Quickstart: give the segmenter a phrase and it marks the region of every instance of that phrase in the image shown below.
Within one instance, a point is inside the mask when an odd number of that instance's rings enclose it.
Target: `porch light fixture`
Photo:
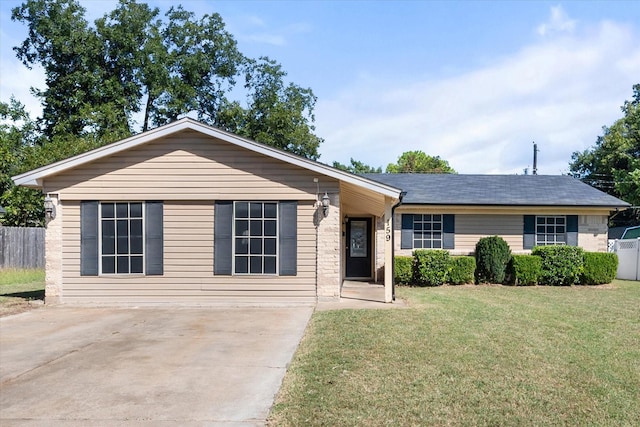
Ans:
[[[47,223],[56,218],[56,210],[55,205],[51,198],[48,195],[44,200],[45,219]]]
[[[324,216],[327,217],[329,212],[330,203],[330,199],[327,193],[325,192],[324,196],[322,198],[322,204]]]

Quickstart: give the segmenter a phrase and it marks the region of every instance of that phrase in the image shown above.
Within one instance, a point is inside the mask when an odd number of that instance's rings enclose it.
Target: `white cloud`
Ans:
[[[550,16],[548,21],[538,26],[537,31],[539,35],[546,36],[555,33],[567,32],[571,33],[575,30],[576,24],[575,20],[570,19],[562,7],[560,5],[553,7],[551,7]]]
[[[404,151],[420,149],[431,155],[440,155],[461,173],[522,173],[524,168],[532,166],[532,141],[536,141],[541,151],[538,157],[539,173],[556,174],[567,171],[572,152],[585,149],[594,143],[603,125],[608,125],[621,116],[620,105],[631,97],[633,84],[637,83],[640,75],[640,37],[630,28],[610,22],[603,22],[583,33],[545,38],[485,67],[441,80],[416,81],[404,86],[394,86],[369,76],[360,78],[354,87],[345,90],[333,99],[320,99],[316,108],[317,132],[326,139],[321,149],[323,161],[329,163],[335,160],[345,163],[352,157],[371,165],[385,167]]]

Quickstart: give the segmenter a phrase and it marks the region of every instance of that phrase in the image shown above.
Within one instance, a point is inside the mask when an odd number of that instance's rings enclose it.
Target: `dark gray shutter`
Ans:
[[[523,243],[523,249],[532,249],[535,245],[535,237],[536,233],[535,226],[535,215],[524,215],[524,220]]]
[[[279,274],[282,276],[293,276],[297,275],[297,201],[281,201],[279,205]]]
[[[455,249],[455,216],[451,214],[443,215],[443,249]]]
[[[233,212],[233,201],[215,201],[214,222],[214,274],[219,275],[232,275],[232,263],[233,259],[232,252],[232,234]]]
[[[414,214],[402,214],[401,217],[402,222],[401,231],[401,249],[413,249],[413,228]]]
[[[82,201],[80,207],[81,223],[80,238],[81,242],[80,265],[80,274],[83,276],[98,276],[98,207],[99,205],[97,201]]]
[[[146,275],[163,275],[163,201],[148,201],[144,203],[146,207],[145,216],[145,253]]]
[[[578,215],[566,215],[566,244],[570,246],[578,246]]]

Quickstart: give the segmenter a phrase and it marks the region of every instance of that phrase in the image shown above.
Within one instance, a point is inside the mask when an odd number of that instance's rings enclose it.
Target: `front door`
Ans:
[[[346,239],[347,243],[346,254],[346,277],[351,278],[372,278],[371,269],[372,252],[371,243],[371,218],[349,218],[347,225],[347,232]]]

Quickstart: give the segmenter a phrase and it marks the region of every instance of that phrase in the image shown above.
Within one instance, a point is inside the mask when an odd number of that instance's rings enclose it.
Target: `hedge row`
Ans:
[[[416,250],[412,257],[408,256],[396,256],[394,260],[395,268],[395,278],[396,284],[406,285],[429,286],[439,286],[446,283],[456,285],[465,284],[474,282],[474,274],[476,266],[474,257],[466,256],[450,256],[447,250]]]
[[[501,273],[504,280],[491,282],[523,286],[539,285],[566,286],[576,284],[587,285],[609,284],[615,277],[618,264],[617,254],[610,253],[584,252],[581,248],[568,246],[535,247],[530,255],[511,255],[504,268],[504,273],[499,272],[492,277],[499,277]],[[439,286],[446,283],[455,285],[470,283],[483,283],[479,278],[486,279],[488,269],[478,274],[479,264],[487,261],[469,256],[450,256],[446,250],[415,250],[412,256],[395,256],[395,279],[397,284],[423,286]],[[489,265],[500,266],[503,261],[499,263],[485,263]],[[503,256],[504,250],[500,247],[498,256]]]

